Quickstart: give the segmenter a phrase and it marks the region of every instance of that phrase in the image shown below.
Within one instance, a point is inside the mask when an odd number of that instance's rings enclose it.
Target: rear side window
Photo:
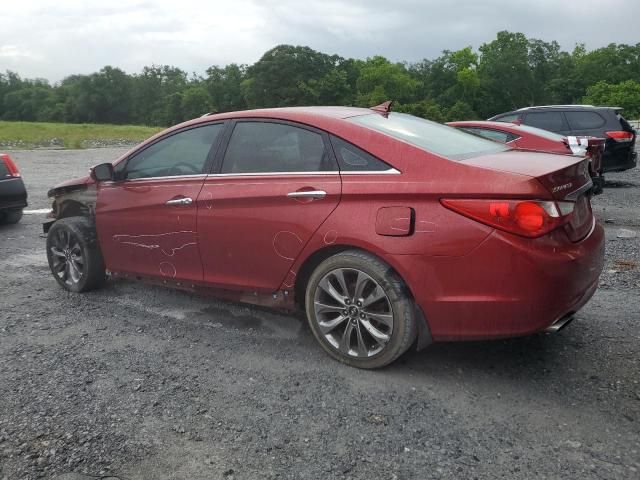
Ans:
[[[526,115],[524,122],[528,125],[550,131],[561,131],[565,129],[565,124],[562,112],[531,112]]]
[[[232,134],[223,160],[222,173],[259,173],[282,172],[308,172],[337,170],[335,163],[325,148],[324,141],[320,134],[306,129],[286,124],[255,121],[257,122],[240,122],[236,124]]]
[[[340,171],[386,171],[392,169],[393,167],[352,144],[332,135],[330,139],[340,167]]]
[[[585,111],[567,111],[565,115],[572,129],[577,130],[581,130],[596,129],[601,127],[605,124],[605,120],[602,116],[595,112]]]
[[[476,156],[504,151],[510,148],[495,142],[478,137],[448,126],[403,113],[391,113],[385,116],[376,113],[351,117],[346,120],[385,134],[393,138],[407,142],[430,153],[434,153],[453,160],[462,160]]]
[[[0,179],[3,178],[7,177],[9,176],[9,172],[8,169],[2,161],[0,159]]]

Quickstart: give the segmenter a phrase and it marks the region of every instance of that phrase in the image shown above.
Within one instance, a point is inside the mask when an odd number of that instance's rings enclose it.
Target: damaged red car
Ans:
[[[53,201],[52,218],[45,224],[47,256],[55,280],[68,291],[81,292],[100,287],[107,277],[127,276],[238,301],[305,311],[312,332],[329,355],[355,367],[374,368],[389,364],[411,347],[421,348],[434,341],[500,338],[557,330],[567,324],[595,292],[603,263],[604,230],[593,216],[590,201],[593,186],[588,169],[589,158],[518,150],[441,124],[380,108],[302,107],[225,113],[205,116],[163,131],[111,163],[96,165],[87,176],[55,187],[48,193]]]

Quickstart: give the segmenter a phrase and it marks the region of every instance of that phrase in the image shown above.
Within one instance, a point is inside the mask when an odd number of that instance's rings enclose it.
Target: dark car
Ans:
[[[23,208],[27,206],[27,192],[18,169],[7,153],[0,153],[0,223],[15,223],[19,222],[22,216]]]
[[[113,162],[95,166],[88,176],[60,184],[49,192],[54,206],[47,224],[47,258],[55,280],[66,290],[80,293],[102,285],[106,272],[240,301],[305,311],[311,330],[323,348],[336,359],[361,368],[380,367],[393,361],[413,344],[420,348],[432,341],[496,338],[559,330],[595,293],[603,263],[604,231],[592,213],[590,199],[592,187],[587,157],[517,150],[447,126],[405,114],[346,107],[300,107],[225,113],[207,116],[166,129]]]
[[[488,120],[495,121],[517,123],[531,126],[565,135],[584,136],[592,136],[606,139],[605,150],[602,161],[602,173],[621,171],[636,167],[637,161],[637,153],[634,148],[636,132],[621,114],[622,109],[618,107],[596,107],[588,105],[555,105],[549,106],[526,107],[518,110],[497,115]]]

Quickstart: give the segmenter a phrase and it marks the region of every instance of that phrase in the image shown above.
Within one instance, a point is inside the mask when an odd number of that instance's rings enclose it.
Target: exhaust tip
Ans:
[[[575,311],[565,315],[556,321],[544,330],[544,332],[549,333],[554,333],[559,331],[564,328],[574,320]]]

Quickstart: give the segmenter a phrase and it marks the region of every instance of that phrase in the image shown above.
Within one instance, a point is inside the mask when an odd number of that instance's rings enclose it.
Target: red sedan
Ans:
[[[433,341],[509,337],[559,329],[594,295],[603,263],[603,230],[592,214],[590,198],[592,188],[587,158],[516,150],[443,125],[400,113],[347,107],[300,107],[215,114],[183,123],[154,136],[114,162],[95,166],[87,177],[60,184],[49,192],[53,200],[52,218],[46,225],[48,263],[57,282],[68,291],[81,292],[101,286],[106,276],[128,276],[239,301],[305,311],[313,334],[330,356],[356,367],[373,368],[389,364],[414,344],[418,349]]]
[[[514,148],[554,153],[566,155],[587,155],[591,158],[590,172],[594,182],[598,188],[598,194],[604,185],[604,180],[602,176],[602,158],[605,146],[605,139],[599,139],[595,137],[579,136],[565,136],[539,128],[518,124],[495,121],[455,121],[446,124],[454,127],[510,146]]]

